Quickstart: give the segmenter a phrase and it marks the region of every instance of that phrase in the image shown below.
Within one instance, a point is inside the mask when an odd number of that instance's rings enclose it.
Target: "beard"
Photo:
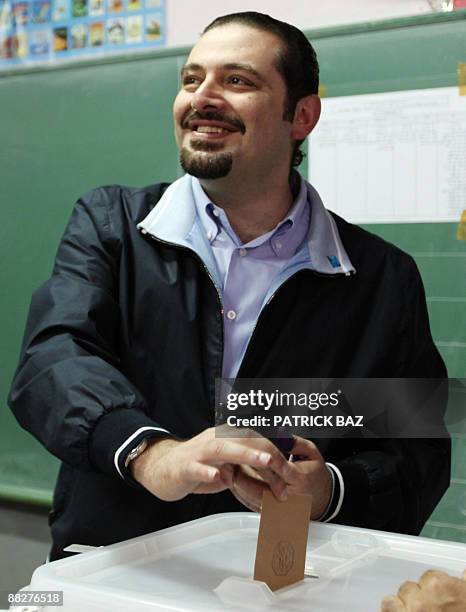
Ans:
[[[228,175],[231,170],[233,162],[231,153],[220,152],[224,145],[215,143],[209,143],[198,140],[192,140],[190,144],[193,151],[183,147],[180,152],[180,164],[185,172],[199,179],[215,179],[222,178]]]

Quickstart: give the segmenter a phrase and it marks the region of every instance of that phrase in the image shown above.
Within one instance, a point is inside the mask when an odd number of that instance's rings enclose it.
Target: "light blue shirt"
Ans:
[[[309,231],[310,210],[305,183],[301,182],[298,195],[286,217],[273,229],[249,242],[243,243],[231,226],[225,211],[210,200],[197,179],[192,179],[193,195],[199,222],[212,250],[214,261],[207,262],[212,277],[216,278],[223,305],[224,345],[222,374],[224,378],[235,378],[238,372],[257,321],[268,296],[269,289],[274,285],[274,281],[292,269],[293,258],[302,246]],[[307,250],[304,256],[309,257]]]

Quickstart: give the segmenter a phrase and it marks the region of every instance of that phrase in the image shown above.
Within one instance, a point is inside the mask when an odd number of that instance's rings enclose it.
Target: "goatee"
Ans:
[[[213,179],[222,178],[228,175],[231,170],[233,161],[231,153],[225,153],[218,150],[223,146],[216,143],[208,143],[198,140],[193,140],[190,144],[194,150],[190,150],[185,147],[180,150],[180,164],[185,172],[199,179]]]

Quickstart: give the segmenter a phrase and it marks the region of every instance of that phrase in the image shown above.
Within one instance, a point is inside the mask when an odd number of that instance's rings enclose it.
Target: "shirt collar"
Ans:
[[[192,248],[187,239],[195,224],[197,215],[193,189],[193,177],[186,174],[168,187],[158,202],[150,212],[137,226],[142,233],[147,233],[159,240],[188,248]],[[307,194],[307,199],[312,209],[312,220],[306,240],[311,258],[309,268],[326,275],[347,274],[352,274],[356,272],[341,241],[336,223],[331,214],[325,209],[318,193],[308,182],[301,178],[301,187],[304,183]]]
[[[198,179],[193,177],[192,180],[192,188],[194,199],[195,208],[203,229],[210,243],[214,241],[220,231],[221,225],[214,216],[213,211],[215,210],[216,215],[224,214],[223,210],[214,206],[208,196],[202,188]]]
[[[192,185],[195,207],[203,229],[210,243],[213,244],[221,231],[225,232],[237,247],[242,246],[253,249],[268,243],[272,251],[277,257],[288,258],[294,254],[304,239],[309,230],[310,209],[305,182],[300,178],[300,186],[298,194],[286,217],[279,222],[275,228],[247,243],[243,244],[233,229],[224,210],[213,203],[203,189],[197,177],[192,179]]]

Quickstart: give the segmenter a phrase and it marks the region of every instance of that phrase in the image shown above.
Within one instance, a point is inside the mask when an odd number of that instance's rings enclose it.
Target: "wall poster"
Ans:
[[[0,0],[0,70],[41,63],[48,63],[70,59],[93,57],[163,46],[166,41],[165,12],[165,0]]]

